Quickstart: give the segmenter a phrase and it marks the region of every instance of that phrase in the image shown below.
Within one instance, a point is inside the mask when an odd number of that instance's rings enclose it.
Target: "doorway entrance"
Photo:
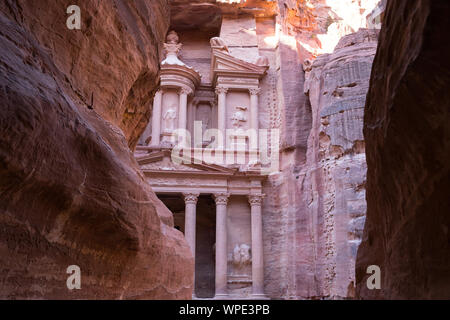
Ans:
[[[215,251],[216,229],[216,205],[214,200],[211,195],[200,195],[198,198],[196,213],[196,250],[195,273],[195,294],[197,298],[209,299],[215,297]],[[185,233],[185,203],[182,194],[175,194],[158,194],[158,198],[162,201],[173,214],[174,218],[174,224],[175,228]]]

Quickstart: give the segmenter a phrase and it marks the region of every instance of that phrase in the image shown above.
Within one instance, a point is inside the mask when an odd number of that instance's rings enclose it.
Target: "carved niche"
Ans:
[[[176,126],[175,119],[177,118],[177,114],[176,107],[174,106],[170,106],[166,111],[163,116],[164,124],[164,132],[167,133],[171,133],[175,130]]]

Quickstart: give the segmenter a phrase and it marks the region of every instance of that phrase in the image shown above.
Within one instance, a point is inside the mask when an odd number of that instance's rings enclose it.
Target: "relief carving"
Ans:
[[[235,106],[236,110],[233,114],[231,118],[231,121],[234,128],[237,129],[241,128],[244,123],[247,122],[247,118],[245,112],[247,111],[247,107],[239,106]]]
[[[240,244],[242,245],[236,245],[233,251],[233,260],[232,260],[234,267],[238,268],[242,268],[243,267],[251,264],[251,249],[249,245],[245,244]]]
[[[201,121],[202,123],[202,131],[206,133],[206,130],[210,129],[211,123],[212,114],[211,107],[210,105],[202,104],[197,107],[197,112],[198,116],[197,121]]]
[[[225,42],[222,38],[218,37],[213,37],[210,41],[211,46],[214,50],[215,49],[229,53],[229,50]]]
[[[175,129],[175,120],[177,116],[176,108],[173,106],[171,106],[166,112],[163,117],[165,126],[164,127],[164,131],[167,133],[172,133]]]
[[[251,95],[259,95],[261,93],[261,89],[259,88],[253,88],[249,89],[250,96]]]
[[[269,59],[265,56],[259,56],[255,63],[256,65],[265,67],[269,66]]]
[[[218,194],[214,194],[214,199],[216,203],[216,205],[226,205],[228,204],[228,200],[230,196],[230,194],[226,193],[216,193]]]
[[[216,94],[218,95],[222,94],[226,94],[227,93],[229,89],[226,87],[222,86],[218,86],[215,90]]]

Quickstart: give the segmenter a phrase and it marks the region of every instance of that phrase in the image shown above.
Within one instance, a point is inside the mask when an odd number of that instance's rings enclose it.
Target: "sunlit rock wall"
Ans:
[[[275,35],[266,38],[266,42],[276,43],[276,109],[275,126],[281,130],[281,173],[270,176],[266,187],[267,197],[264,208],[264,226],[267,233],[265,240],[266,268],[266,291],[273,297],[291,299],[306,298],[346,298],[354,296],[354,262],[364,223],[365,207],[365,167],[364,144],[362,133],[363,109],[370,76],[371,65],[376,49],[376,32],[365,30],[341,39],[344,36],[366,26],[366,16],[376,4],[376,0],[369,3],[348,3],[352,15],[331,21],[329,17],[336,16],[341,7],[330,1],[329,7],[324,1],[280,2]],[[307,67],[306,77],[301,67],[305,60],[319,56],[312,66]],[[341,43],[333,50],[339,39]],[[333,51],[331,55],[321,54]]]

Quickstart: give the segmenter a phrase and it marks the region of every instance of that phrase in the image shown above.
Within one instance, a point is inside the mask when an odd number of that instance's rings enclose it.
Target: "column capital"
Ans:
[[[264,194],[251,194],[253,195],[248,195],[248,199],[251,206],[257,205],[261,206],[262,204],[262,202],[265,196]]]
[[[227,205],[230,194],[228,193],[217,193],[215,194],[214,195],[214,200],[215,198],[216,205],[222,204]]]
[[[261,90],[260,88],[250,88],[249,91],[250,95],[256,95],[256,96],[260,94]]]
[[[180,87],[179,94],[183,94],[190,95],[194,92],[189,88],[185,87],[182,87],[181,89]]]
[[[215,91],[217,95],[225,93],[226,94],[228,92],[229,88],[224,86],[217,86],[215,90]]]
[[[197,204],[198,198],[200,194],[198,193],[183,193],[185,204],[191,203],[193,204]]]

